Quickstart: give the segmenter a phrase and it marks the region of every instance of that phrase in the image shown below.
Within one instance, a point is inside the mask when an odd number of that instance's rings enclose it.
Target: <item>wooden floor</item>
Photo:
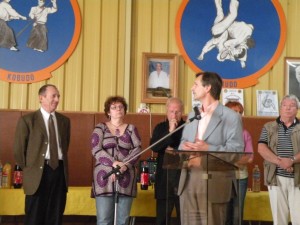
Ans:
[[[96,223],[96,217],[94,216],[65,216],[64,219],[63,225],[95,225]],[[0,222],[1,225],[23,225],[23,221],[24,217],[22,216],[3,216],[1,221]],[[135,225],[155,225],[155,218],[140,217],[135,219]],[[262,223],[257,222],[253,222],[249,223],[248,221],[244,221],[242,225],[272,225],[272,222],[260,222]]]

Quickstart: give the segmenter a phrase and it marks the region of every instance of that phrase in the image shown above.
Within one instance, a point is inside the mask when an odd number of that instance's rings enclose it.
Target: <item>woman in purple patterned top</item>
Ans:
[[[133,157],[141,152],[141,140],[136,127],[131,124],[126,124],[123,120],[127,110],[127,104],[124,98],[119,96],[108,97],[104,105],[104,111],[109,121],[107,122],[97,124],[92,134],[92,153],[95,158],[95,165],[93,173],[93,193],[96,199],[97,219],[97,225],[112,225],[114,221],[114,210],[115,205],[114,198],[116,177],[114,174],[105,179],[102,178],[111,171],[113,167],[121,166],[120,171],[121,174],[118,178],[118,182],[119,199],[117,211],[117,224],[119,225],[128,224],[131,206],[133,199],[136,195],[137,191],[136,176],[136,165],[140,157]],[[135,158],[124,166],[123,162],[128,162],[131,158]]]

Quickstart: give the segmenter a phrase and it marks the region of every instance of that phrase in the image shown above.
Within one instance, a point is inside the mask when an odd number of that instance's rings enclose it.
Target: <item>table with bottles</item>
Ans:
[[[96,215],[95,200],[89,196],[91,196],[91,187],[70,187],[67,198],[67,203],[64,215],[82,215],[91,216]],[[272,221],[271,210],[270,212],[269,196],[267,191],[255,192],[248,191],[245,199],[244,220],[253,221]],[[8,215],[13,216],[20,215],[24,215],[24,206],[25,196],[22,189],[0,189],[0,216]],[[134,199],[130,215],[133,217],[156,217],[156,203],[154,197],[154,190],[153,186],[149,186],[148,190],[141,190],[138,184],[138,196]]]

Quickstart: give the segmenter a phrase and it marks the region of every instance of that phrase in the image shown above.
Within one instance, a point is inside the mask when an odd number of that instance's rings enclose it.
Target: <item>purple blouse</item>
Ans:
[[[141,140],[136,127],[134,125],[128,124],[124,132],[121,136],[117,137],[111,133],[108,127],[105,123],[99,123],[95,128],[92,134],[92,153],[95,159],[95,164],[93,174],[93,188],[94,196],[109,196],[113,195],[115,187],[113,182],[109,178],[103,179],[106,174],[112,170],[112,165],[114,161],[126,162],[132,158],[136,155],[141,152]],[[135,197],[137,189],[136,178],[137,174],[136,167],[139,157],[137,157],[130,161],[127,165],[128,169],[119,177],[118,182],[118,190],[120,195],[131,196]]]

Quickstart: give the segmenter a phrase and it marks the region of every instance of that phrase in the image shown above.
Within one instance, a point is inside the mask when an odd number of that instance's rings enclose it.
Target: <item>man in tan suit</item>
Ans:
[[[34,112],[22,116],[18,122],[15,135],[14,153],[16,162],[23,169],[23,187],[26,195],[25,202],[25,225],[61,225],[66,202],[66,197],[68,186],[68,159],[67,155],[70,139],[70,120],[62,114],[55,112],[59,102],[60,95],[58,90],[54,85],[48,84],[41,87],[39,91],[39,100],[41,104],[41,108]]]
[[[243,152],[244,148],[244,143],[242,133],[242,122],[240,116],[235,112],[219,103],[219,100],[222,87],[222,80],[218,74],[210,72],[202,72],[197,74],[192,90],[195,100],[199,100],[202,104],[200,108],[201,116],[201,120],[194,120],[184,128],[180,145],[178,150],[195,151],[226,152]],[[188,168],[182,170],[178,189],[178,193],[180,197],[181,225],[224,225],[226,220],[226,213],[227,205],[235,189],[234,183],[235,181],[235,175],[234,171],[226,171],[226,162],[224,167],[217,167],[218,160],[214,160],[214,162],[210,162],[210,168],[208,168],[204,157],[196,157],[199,152],[192,155],[188,161]],[[232,163],[234,159],[231,155],[227,154],[222,160]],[[203,178],[206,174],[206,169],[209,174],[207,182]],[[221,158],[225,155],[219,153],[211,153]],[[191,111],[189,118],[195,117],[195,113]]]

